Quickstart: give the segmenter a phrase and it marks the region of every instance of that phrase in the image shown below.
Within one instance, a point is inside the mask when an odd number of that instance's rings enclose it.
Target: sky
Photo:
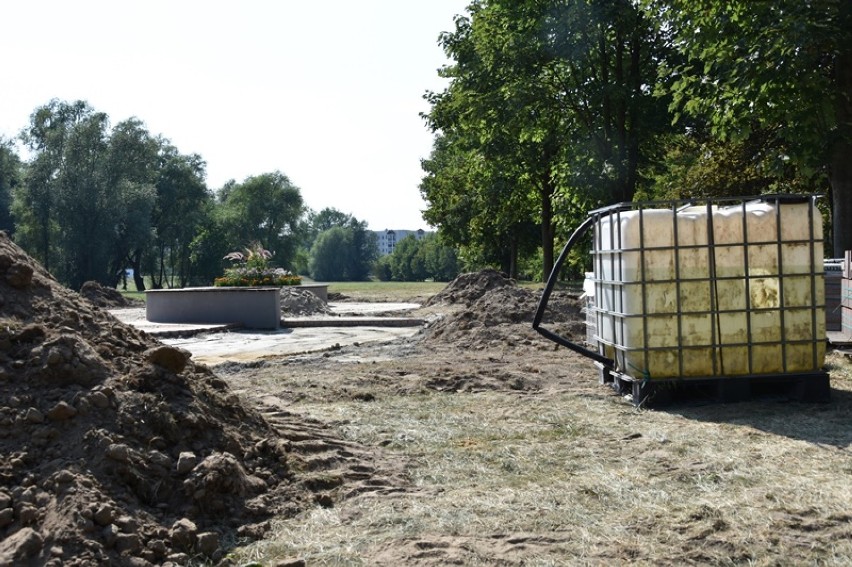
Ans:
[[[280,170],[299,188],[306,205],[317,211],[330,206],[366,222],[372,230],[430,228],[422,218],[423,202],[418,187],[423,175],[419,160],[428,157],[434,137],[418,114],[429,109],[423,93],[442,90],[447,84],[436,71],[449,63],[437,41],[441,32],[454,30],[454,15],[464,14],[469,0],[30,0],[4,4],[0,26],[0,136],[10,139],[28,124],[30,113],[54,98],[67,101],[85,100],[98,112],[105,112],[113,125],[132,116],[141,120],[152,134],[165,136],[183,154],[199,154],[207,163],[207,185],[214,191],[231,179],[240,182],[253,175]]]

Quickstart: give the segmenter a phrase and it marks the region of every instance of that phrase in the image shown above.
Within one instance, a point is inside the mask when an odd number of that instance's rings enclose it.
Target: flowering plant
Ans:
[[[301,284],[301,277],[281,268],[275,268],[271,266],[270,261],[274,254],[265,248],[256,241],[243,250],[229,253],[223,258],[237,263],[234,267],[226,269],[224,276],[214,279],[214,286],[221,287],[248,286],[285,286]]]

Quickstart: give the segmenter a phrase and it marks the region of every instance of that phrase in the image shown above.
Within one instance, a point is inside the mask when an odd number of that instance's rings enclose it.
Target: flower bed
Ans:
[[[250,245],[243,251],[231,252],[223,258],[235,262],[236,266],[225,270],[224,276],[214,279],[214,287],[222,287],[291,286],[301,284],[301,277],[281,268],[273,268],[268,261],[273,257],[273,253],[267,250],[259,243],[255,242]]]
[[[277,270],[270,272],[261,272],[235,268],[226,271],[225,275],[214,280],[214,286],[219,287],[273,286],[287,286],[300,285],[302,280],[300,276],[292,274],[284,270]]]

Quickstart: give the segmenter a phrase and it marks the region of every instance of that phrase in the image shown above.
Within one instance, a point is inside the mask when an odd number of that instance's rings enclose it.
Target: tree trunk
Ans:
[[[552,180],[550,174],[545,174],[542,181],[540,193],[541,197],[541,241],[543,256],[543,260],[542,281],[547,280],[553,268],[554,262],[554,240],[555,234],[553,218],[552,198],[555,188]]]
[[[510,278],[517,279],[518,275],[518,236],[516,230],[512,235],[510,241],[510,249],[509,270],[508,274]]]
[[[135,250],[128,259],[133,272],[134,281],[137,291],[145,291],[144,277],[141,268],[141,264],[142,250]]]

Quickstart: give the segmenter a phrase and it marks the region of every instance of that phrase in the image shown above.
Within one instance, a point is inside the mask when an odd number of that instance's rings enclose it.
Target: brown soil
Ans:
[[[83,284],[80,291],[80,295],[94,305],[103,309],[108,309],[141,306],[144,302],[129,300],[116,289],[106,287],[95,281],[88,281]]]
[[[281,291],[281,307],[282,315],[286,317],[316,315],[326,315],[332,313],[326,302],[322,301],[317,295],[308,290],[284,287]]]
[[[270,517],[294,514],[315,500],[319,488],[293,472],[294,446],[308,436],[300,434],[294,442],[273,429],[256,409],[244,406],[224,381],[206,367],[194,365],[185,351],[169,347],[124,324],[60,285],[10,240],[0,234],[0,455],[0,565],[185,565],[191,558],[219,560],[233,542],[262,535]]]

